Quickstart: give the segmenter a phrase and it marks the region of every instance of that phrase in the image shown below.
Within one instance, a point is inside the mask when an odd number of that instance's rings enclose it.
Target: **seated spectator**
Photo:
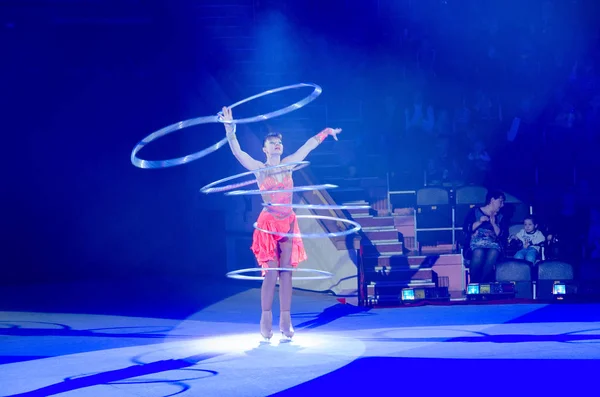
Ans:
[[[511,235],[508,241],[519,241],[523,247],[514,255],[514,259],[523,259],[533,264],[541,257],[540,253],[541,247],[545,241],[545,237],[542,232],[538,229],[538,225],[533,216],[528,216],[524,218],[523,228],[515,235]]]
[[[413,103],[411,107],[405,109],[405,126],[407,133],[407,138],[411,138],[424,139],[421,135],[425,134],[429,136],[432,134],[435,124],[435,119],[433,107],[430,105],[425,106],[423,96],[420,92],[416,92]]]
[[[482,184],[485,180],[486,176],[490,169],[491,158],[488,153],[483,142],[477,140],[473,146],[473,150],[469,153],[468,158],[469,162],[468,167],[469,182],[476,184]]]
[[[494,281],[494,271],[495,265],[503,250],[502,242],[502,236],[506,234],[505,222],[500,211],[504,204],[505,196],[501,191],[489,191],[486,197],[486,205],[482,207],[475,207],[470,210],[466,217],[463,228],[466,239],[465,245],[466,249],[466,258],[470,257],[470,280],[474,283],[478,283]]]
[[[449,149],[450,142],[448,138],[441,137],[436,141],[435,148],[435,153],[431,155],[427,161],[426,169],[428,185],[436,185],[447,184],[456,181],[460,178],[460,170],[458,164],[452,155]]]

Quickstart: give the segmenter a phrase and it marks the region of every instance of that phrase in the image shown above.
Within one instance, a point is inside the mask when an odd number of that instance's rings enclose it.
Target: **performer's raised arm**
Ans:
[[[253,158],[248,154],[242,150],[236,136],[236,126],[233,124],[228,124],[224,124],[229,145],[234,156],[239,161],[242,166],[251,171],[253,171],[263,167],[263,163]],[[232,114],[232,110],[224,106],[222,110],[223,114],[223,118],[225,121],[229,121],[233,119]]]
[[[282,160],[282,163],[286,163],[299,162],[304,160],[312,150],[313,150],[323,142],[327,136],[331,135],[337,142],[337,134],[343,130],[339,129],[326,128],[316,135],[307,140],[307,142],[302,146],[294,153],[287,157]]]

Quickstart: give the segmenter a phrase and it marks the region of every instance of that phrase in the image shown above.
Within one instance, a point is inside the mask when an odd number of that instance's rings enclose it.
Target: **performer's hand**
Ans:
[[[481,216],[479,222],[482,223],[486,222],[490,220],[490,218],[486,216]]]
[[[341,133],[342,129],[340,128],[335,129],[329,128],[327,128],[322,131],[325,132],[329,135],[330,135],[337,141],[338,141],[337,134]]]
[[[232,110],[231,109],[227,107],[223,107],[222,110],[222,119],[225,121],[229,121],[233,120],[232,114]],[[224,123],[226,134],[229,135],[233,134],[235,131],[235,125],[233,124]]]

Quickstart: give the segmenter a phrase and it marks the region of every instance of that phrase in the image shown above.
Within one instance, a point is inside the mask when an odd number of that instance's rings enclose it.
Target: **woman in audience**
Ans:
[[[506,233],[505,223],[502,215],[500,211],[504,204],[505,196],[501,191],[488,191],[486,198],[486,205],[482,207],[475,207],[470,210],[466,217],[463,230],[467,240],[465,244],[466,256],[471,258],[470,265],[470,282],[476,283],[489,282],[494,281],[494,270],[496,262],[502,252],[503,248],[501,242],[503,237]]]

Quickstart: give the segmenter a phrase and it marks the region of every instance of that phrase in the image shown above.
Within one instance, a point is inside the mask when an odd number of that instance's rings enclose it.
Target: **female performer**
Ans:
[[[293,154],[282,159],[283,147],[281,133],[268,133],[263,142],[263,151],[266,156],[266,162],[261,162],[253,158],[241,149],[236,137],[236,129],[234,124],[225,124],[226,135],[232,152],[236,159],[247,169],[255,172],[260,190],[264,190],[263,199],[265,203],[292,204],[292,193],[268,192],[274,190],[293,189],[293,182],[291,172],[294,166],[285,167],[262,171],[261,169],[287,163],[296,163],[304,160],[310,152],[322,143],[327,136],[331,135],[336,141],[341,129],[327,128],[311,138]],[[267,340],[272,337],[272,306],[277,277],[280,283],[279,295],[280,303],[280,330],[285,337],[292,338],[294,334],[290,314],[292,294],[292,275],[290,271],[262,271],[264,278],[261,289],[261,308],[260,333]],[[251,248],[261,268],[286,268],[297,267],[298,263],[307,259],[306,254],[301,237],[288,238],[255,230]],[[279,233],[290,233],[298,235],[300,233],[296,216],[290,207],[266,206],[258,217],[257,226],[261,229]],[[233,120],[231,109],[224,107],[222,112],[224,121]]]

